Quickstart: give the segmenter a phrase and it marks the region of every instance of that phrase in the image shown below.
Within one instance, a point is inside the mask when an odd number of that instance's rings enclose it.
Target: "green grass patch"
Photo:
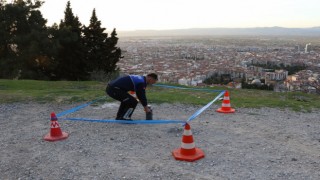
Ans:
[[[104,95],[105,95],[104,90],[105,85],[103,83],[91,81],[47,81],[25,80],[0,80],[0,103],[17,102],[25,102],[29,101],[44,102],[75,102],[88,101]]]
[[[48,81],[26,80],[0,80],[0,103],[25,102],[34,101],[32,102],[47,103],[51,103],[56,102],[60,103],[83,102],[91,101],[103,97],[96,103],[101,103],[112,100],[109,98],[104,98],[106,83],[91,81]],[[320,109],[320,96],[316,95],[308,94],[297,92],[277,92],[247,89],[225,89],[221,88],[206,88],[204,89],[221,90],[228,90],[230,95],[231,105],[234,108],[246,107],[249,108],[261,108],[265,107],[278,108],[282,109],[287,108],[297,111],[310,111],[314,109]],[[173,89],[153,86],[147,88],[147,96],[150,103],[177,103],[199,105],[205,105],[216,97],[220,92],[214,92],[200,91],[188,89]],[[217,101],[216,104],[221,104],[221,101]],[[191,87],[181,86],[180,87],[189,88]]]

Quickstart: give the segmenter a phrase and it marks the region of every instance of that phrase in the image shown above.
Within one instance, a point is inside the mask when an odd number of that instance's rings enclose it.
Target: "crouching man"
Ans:
[[[146,90],[147,85],[151,85],[157,82],[158,78],[157,74],[153,73],[151,73],[146,76],[133,75],[129,75],[121,77],[120,77],[110,82],[107,86],[106,91],[109,96],[116,100],[120,101],[121,103],[118,110],[116,117],[116,120],[131,120],[131,117],[139,101],[128,93],[130,91],[135,91],[137,97],[143,106],[146,113],[150,113],[152,110],[148,107],[148,103],[145,90]]]

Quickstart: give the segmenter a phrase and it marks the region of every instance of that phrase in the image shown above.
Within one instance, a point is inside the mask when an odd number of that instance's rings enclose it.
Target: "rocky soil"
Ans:
[[[171,153],[174,149],[180,148],[182,135],[184,128],[179,124],[167,124],[147,125],[106,123],[63,120],[63,117],[74,117],[98,119],[113,119],[119,105],[114,102],[95,106],[90,106],[62,117],[58,121],[63,131],[69,133],[69,137],[63,141],[50,142],[43,140],[43,136],[50,132],[50,112],[60,113],[81,104],[49,104],[27,103],[0,104],[0,135],[1,141],[0,152],[1,156],[0,173],[0,179],[136,179],[140,180],[161,179],[201,180],[224,179],[273,179],[320,180],[320,111],[310,113],[266,108],[260,109],[238,109],[232,114],[222,114],[214,111],[221,106],[215,103],[190,123],[195,145],[204,151],[206,157],[194,162],[176,161]],[[185,120],[202,107],[178,104],[153,104],[154,110],[154,119],[177,120]],[[145,115],[140,104],[133,115],[133,119],[144,119]]]

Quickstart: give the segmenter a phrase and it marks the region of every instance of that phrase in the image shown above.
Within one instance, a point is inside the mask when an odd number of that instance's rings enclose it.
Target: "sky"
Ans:
[[[159,30],[178,29],[201,28],[236,28],[259,27],[271,27],[276,26],[292,28],[303,28],[320,26],[320,0],[70,0],[72,10],[75,16],[77,16],[82,24],[88,25],[94,8],[96,9],[96,15],[101,22],[103,27],[111,30],[115,28],[119,31],[144,30]],[[48,21],[48,27],[55,23],[59,24],[60,20],[64,18],[64,13],[66,6],[68,0],[42,0],[45,2],[40,9],[44,18]]]

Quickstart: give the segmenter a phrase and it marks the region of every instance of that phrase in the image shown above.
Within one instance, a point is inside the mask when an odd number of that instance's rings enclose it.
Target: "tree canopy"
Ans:
[[[91,72],[101,71],[107,74],[118,71],[117,62],[122,58],[121,54],[121,50],[117,45],[118,39],[116,29],[113,29],[110,38],[106,32],[106,28],[101,27],[101,23],[96,15],[95,9],[93,9],[89,26],[87,27],[80,22],[78,17],[73,14],[70,1],[67,2],[64,17],[59,24],[55,24],[50,27],[46,25],[47,21],[42,15],[39,9],[44,2],[37,0],[18,0],[8,3],[4,0],[0,0],[0,78],[59,80],[89,80]]]

